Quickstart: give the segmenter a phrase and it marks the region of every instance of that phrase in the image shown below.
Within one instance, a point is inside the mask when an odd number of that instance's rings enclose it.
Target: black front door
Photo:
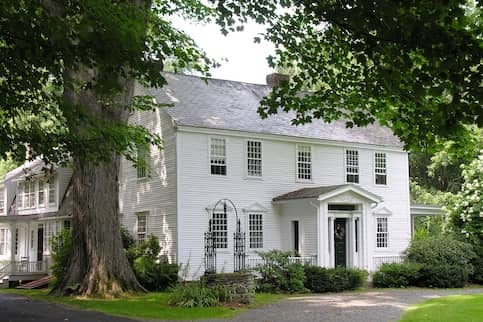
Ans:
[[[43,228],[41,225],[38,229],[37,234],[37,261],[42,261],[43,259]]]
[[[334,222],[334,235],[335,257],[335,267],[346,267],[346,218],[336,218]]]
[[[299,229],[299,221],[292,221],[293,237],[293,249],[298,257],[299,253],[300,250],[299,247],[300,240]]]

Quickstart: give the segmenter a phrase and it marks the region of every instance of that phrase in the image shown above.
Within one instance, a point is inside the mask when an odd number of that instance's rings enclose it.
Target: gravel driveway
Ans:
[[[483,293],[483,288],[473,288],[475,289],[441,290],[417,289],[391,290],[374,290],[363,292],[334,293],[330,294],[299,297],[283,300],[277,303],[250,310],[236,316],[232,321],[286,322],[311,321],[338,322],[379,322],[398,321],[406,308],[412,304],[437,297],[455,294]]]

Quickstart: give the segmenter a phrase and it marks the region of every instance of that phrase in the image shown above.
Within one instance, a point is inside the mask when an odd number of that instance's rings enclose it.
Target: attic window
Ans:
[[[5,192],[4,188],[0,188],[0,214],[4,213],[5,209]]]

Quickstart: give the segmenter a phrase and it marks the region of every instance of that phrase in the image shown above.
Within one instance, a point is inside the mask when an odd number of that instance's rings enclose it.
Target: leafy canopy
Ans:
[[[6,0],[0,3],[0,118],[0,158],[5,159],[8,151],[15,160],[24,160],[27,151],[29,158],[42,157],[48,162],[61,163],[76,155],[95,161],[103,161],[115,153],[124,153],[127,158],[134,159],[137,145],[161,144],[160,137],[139,126],[129,125],[116,119],[104,120],[88,113],[81,103],[70,102],[65,96],[65,89],[92,92],[105,110],[126,109],[131,111],[135,109],[146,110],[152,109],[155,105],[150,97],[136,97],[127,105],[117,98],[125,94],[122,79],[136,79],[150,86],[160,87],[166,83],[161,73],[164,60],[171,58],[175,67],[182,68],[189,64],[190,68],[204,75],[209,75],[209,68],[214,65],[197,46],[189,36],[173,27],[167,17],[176,14],[183,14],[186,18],[201,21],[209,19],[213,12],[210,8],[195,0],[157,1],[117,1],[99,0],[69,1],[28,1]],[[71,75],[88,69],[96,76],[82,81]],[[79,124],[85,125],[82,131],[77,131]],[[146,7],[138,6],[137,3],[144,3]]]
[[[338,119],[345,119],[347,126],[363,126],[376,121],[388,126],[411,148],[425,148],[432,145],[438,137],[456,139],[467,131],[465,124],[483,125],[481,76],[482,72],[482,33],[480,4],[469,3],[465,0],[453,0],[441,2],[393,0],[371,1],[329,1],[279,0],[275,1],[225,1],[218,3],[218,10],[231,18],[220,22],[229,30],[249,17],[268,26],[267,32],[262,36],[276,45],[276,54],[268,59],[272,67],[283,66],[297,70],[297,74],[288,82],[276,88],[263,102],[259,112],[264,118],[281,110],[297,112],[293,124],[302,124],[318,119],[329,122]],[[315,90],[302,96],[296,94],[307,87]]]

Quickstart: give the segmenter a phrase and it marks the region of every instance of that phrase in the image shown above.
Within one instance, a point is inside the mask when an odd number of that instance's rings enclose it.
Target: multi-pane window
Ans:
[[[226,143],[225,139],[221,138],[211,138],[210,143],[210,157],[211,175],[227,175],[226,157]]]
[[[300,180],[312,180],[312,163],[311,146],[307,145],[297,145],[297,178]]]
[[[349,183],[359,183],[359,155],[357,150],[346,150],[346,159],[345,157],[346,165],[346,182]]]
[[[51,205],[55,205],[56,201],[56,187],[54,178],[51,178],[48,182],[48,204]]]
[[[0,231],[0,256],[2,255],[6,255],[7,253],[8,232],[8,230],[4,228],[1,228]]]
[[[35,192],[35,181],[29,180],[31,181],[26,181],[21,184],[23,186],[21,187],[22,193],[22,207],[25,208],[34,208],[36,199]]]
[[[43,226],[44,230],[43,229],[44,236],[43,234],[44,239],[43,243],[45,252],[46,251],[50,251],[51,250],[52,242],[52,238],[60,233],[62,228],[61,225],[61,221],[56,220],[54,221],[50,221],[46,222]]]
[[[145,212],[141,212],[143,213],[137,213],[137,226],[136,224],[137,230],[137,238],[138,242],[141,242],[145,240],[147,235],[147,213]]]
[[[388,218],[386,217],[378,217],[377,220],[376,241],[376,247],[379,248],[387,248],[388,246]]]
[[[380,153],[376,152],[374,158],[374,164],[375,180],[375,184],[382,185],[386,185],[387,183],[387,173],[386,154],[384,153]]]
[[[263,218],[262,214],[259,214],[255,213],[253,214],[249,214],[249,244],[250,248],[263,248]]]
[[[211,230],[213,235],[215,248],[228,248],[228,242],[227,213],[220,213],[214,212],[211,223]]]
[[[247,175],[254,177],[262,177],[262,145],[260,141],[247,141]]]
[[[137,157],[138,161],[137,168],[137,178],[143,178],[147,177],[148,172],[149,158],[148,160],[149,151],[147,147],[145,146],[139,146],[137,152]]]
[[[45,205],[45,185],[43,180],[39,180],[38,183],[38,189],[37,194],[38,198],[38,206],[40,207],[44,207]]]
[[[5,192],[4,188],[0,188],[0,215],[4,213],[5,209]]]

